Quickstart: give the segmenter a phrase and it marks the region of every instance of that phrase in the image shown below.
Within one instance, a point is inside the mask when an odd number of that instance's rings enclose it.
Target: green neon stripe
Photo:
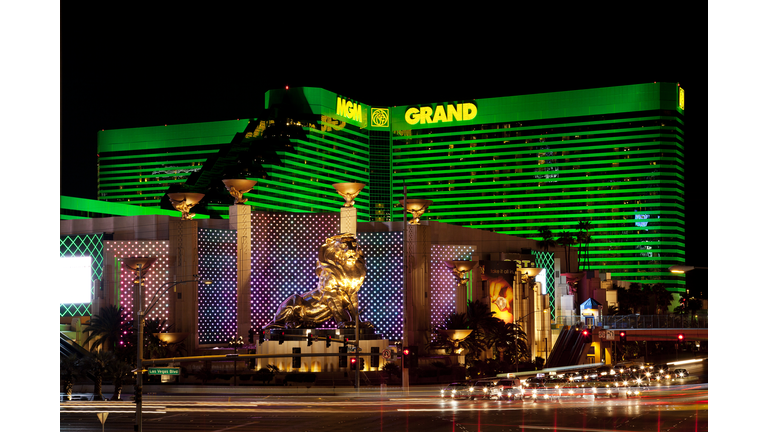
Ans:
[[[182,183],[186,181],[186,179],[181,179],[179,180],[168,180],[158,181],[136,182],[114,183],[109,183],[104,186],[125,186],[148,185],[159,185],[171,183]]]
[[[562,197],[582,195],[619,195],[625,193],[648,192],[677,192],[682,195],[683,191],[677,188],[649,187],[647,188],[639,188],[593,191],[565,191],[558,193],[543,193],[511,194],[498,193],[493,196],[466,196],[454,198],[440,198],[432,197],[435,203],[439,203],[446,200],[457,201],[477,201],[524,198],[539,197]],[[562,200],[558,199],[556,200],[534,201],[526,201],[520,202],[525,204],[534,203],[584,202],[586,199]],[[589,198],[589,201],[602,201],[619,199],[619,197],[608,197],[604,198]],[[655,197],[673,197],[682,201],[683,197],[678,195],[662,194],[651,196]],[[477,193],[483,192],[479,190],[464,190],[462,194]],[[505,191],[505,189],[499,188],[494,192],[500,192]],[[588,187],[585,185],[579,185],[578,187]],[[631,199],[631,197],[622,198],[620,199]],[[647,200],[650,196],[644,196]],[[434,204],[429,208],[436,207]],[[450,191],[454,193],[458,191]]]
[[[168,164],[195,163],[203,163],[207,161],[207,159],[190,159],[186,160],[180,160],[152,161],[139,161],[131,163],[121,164],[114,164],[104,165],[99,168],[131,167],[140,166],[160,166]]]
[[[337,146],[348,150],[352,152],[358,152],[367,155],[369,154],[369,146],[367,142],[368,137],[362,137],[366,142],[362,142],[352,139],[337,135],[338,134],[317,132],[318,133],[307,135],[307,138],[317,142],[315,145],[319,145],[321,143],[332,146]],[[298,139],[294,140],[306,143],[308,142]],[[334,141],[333,139],[344,141],[342,142]]]
[[[189,151],[167,152],[159,153],[155,153],[136,155],[105,156],[99,156],[99,161],[110,160],[121,160],[135,158],[146,158],[157,157],[184,156],[197,155],[195,154],[208,155],[219,153],[219,149],[209,149],[211,150]],[[108,152],[104,154],[112,154]],[[113,164],[108,166],[114,166]]]
[[[529,206],[533,205],[546,204],[548,208],[553,207],[558,210],[564,210],[570,207],[560,207],[559,204],[570,203],[581,203],[591,208],[592,206],[586,203],[599,202],[624,201],[636,200],[641,202],[633,204],[636,206],[647,206],[654,207],[658,205],[655,201],[662,199],[668,199],[683,202],[683,198],[676,195],[639,195],[637,196],[593,197],[586,199],[560,199],[529,201],[509,202],[492,202],[482,203],[484,207]],[[472,201],[468,198],[463,198],[460,200],[434,200],[434,202],[429,208],[431,214],[448,214],[439,211],[445,209],[452,209],[458,207],[462,207],[465,203],[462,201]],[[467,209],[465,213],[498,213],[498,210],[483,211],[474,209]],[[520,209],[510,209],[510,212],[529,211],[545,210],[541,208],[524,208]],[[505,196],[499,197],[479,197],[483,200],[488,200],[497,199]],[[441,204],[448,201],[451,204]]]
[[[565,123],[557,123],[533,126],[522,126],[487,130],[497,132],[514,132],[528,130],[547,128],[558,128],[576,126],[588,126],[604,124],[611,124],[633,122],[654,120],[675,121],[684,126],[684,122],[680,118],[667,116],[652,116],[650,117],[630,117],[621,119],[588,121]],[[427,136],[432,137],[437,137],[463,135],[468,132],[465,131],[417,134],[421,129],[415,129],[410,132],[417,132],[416,135],[405,136],[395,135],[395,133],[400,131],[394,131],[392,135],[392,140],[404,140]],[[510,123],[513,121],[502,121],[494,124]],[[653,128],[662,126],[650,126]],[[556,121],[557,119],[551,119]]]
[[[684,146],[676,139],[682,139],[680,136],[662,133],[651,133],[639,135],[629,135],[623,136],[564,139],[555,140],[556,137],[549,135],[543,135],[535,137],[522,137],[477,138],[473,135],[485,134],[476,132],[462,140],[452,141],[430,141],[418,143],[404,143],[399,146],[393,146],[393,156],[397,156],[403,153],[407,154],[416,150],[411,149],[430,149],[441,152],[450,151],[464,151],[494,149],[527,149],[531,152],[543,153],[547,151],[564,151],[562,146],[574,146],[572,151],[580,151],[606,148],[606,145],[589,145],[601,143],[611,143],[613,148],[631,147],[637,145],[674,146],[682,150]],[[643,141],[631,142],[631,140],[645,140]],[[459,146],[451,149],[450,145]],[[491,145],[498,142],[502,145]],[[546,141],[538,141],[543,137]]]
[[[148,174],[128,176],[122,176],[114,177],[102,175],[99,181],[103,183],[110,182],[116,180],[120,180],[142,178],[153,178],[174,177],[178,177],[182,176],[187,177],[193,173],[188,173],[164,174]]]
[[[299,139],[291,140],[291,141],[301,145],[296,147],[301,151],[310,151],[305,148],[310,147],[320,150],[322,150],[341,155],[346,160],[352,158],[359,160],[363,162],[367,162],[369,158],[368,152],[361,152],[357,150],[350,149],[346,146],[339,145],[338,143],[333,143],[323,139],[324,143],[335,146],[343,147],[355,152],[364,153],[364,155],[351,154],[350,151],[344,151],[337,149],[331,148],[327,146],[312,142]],[[322,154],[321,152],[317,152],[317,154]]]
[[[140,175],[143,173],[147,173],[150,169],[143,167],[139,168],[122,170],[109,171],[105,172],[100,170],[100,178],[108,178],[108,176],[120,174],[137,173]],[[200,169],[203,167],[200,165],[187,165],[189,166],[168,167],[164,167],[161,169],[165,171],[176,170]],[[151,170],[156,171],[156,168],[152,168]],[[153,174],[146,174],[143,176],[149,175],[151,176]],[[172,175],[178,175],[177,173]]]
[[[644,154],[655,154],[660,152],[656,149],[644,150],[621,151],[594,153],[584,153],[564,155],[540,156],[538,155],[529,157],[501,159],[486,159],[490,157],[501,156],[509,156],[515,154],[528,154],[536,152],[521,152],[515,153],[511,152],[483,153],[452,155],[434,155],[429,157],[413,158],[396,158],[395,160],[398,164],[411,163],[417,161],[426,161],[441,160],[445,164],[457,165],[457,160],[459,164],[465,164],[469,162],[480,163],[486,163],[490,162],[495,163],[507,162],[512,163],[534,161],[564,159],[578,159],[572,163],[577,164],[581,162],[583,158],[593,158],[607,156],[612,156],[604,160],[633,160],[636,158],[628,158],[625,156]],[[676,153],[681,159],[683,156],[682,152],[675,150],[671,150],[664,153]],[[481,159],[483,160],[462,162],[460,159],[469,159],[471,158]],[[543,166],[548,164],[537,164],[537,166]]]
[[[118,216],[158,215],[164,215],[176,217],[180,216],[180,212],[173,210],[165,210],[158,207],[148,207],[128,204],[91,200],[73,197],[60,196],[60,208],[64,209]],[[203,215],[197,214],[196,219],[208,219],[209,215]]]
[[[360,138],[367,139],[368,137],[367,135],[350,129],[345,127],[345,128],[339,130],[335,129],[338,126],[320,120],[318,123],[330,127],[333,132],[329,131],[324,132],[319,129],[313,128],[304,128],[311,132],[315,132],[319,134],[323,134],[333,136],[340,138],[349,139],[338,135],[335,132],[343,132]]]
[[[438,170],[410,173],[404,173],[394,172],[392,177],[417,177],[409,181],[435,181],[459,179],[488,178],[492,178],[501,176],[512,177],[522,177],[526,176],[531,177],[530,181],[534,181],[544,183],[551,183],[559,181],[567,181],[560,179],[532,179],[536,175],[542,175],[553,172],[544,171],[514,172],[470,175],[446,177],[434,177],[438,174],[448,174],[455,173],[456,169],[449,169],[447,170]],[[601,172],[606,171],[618,171],[662,169],[674,169],[682,172],[682,167],[678,165],[670,165],[663,164],[659,165],[624,166],[620,167],[600,167],[557,171],[558,175],[577,173],[589,173],[599,168]],[[682,178],[681,174],[668,172],[663,174],[670,176],[675,176]],[[507,169],[509,170],[515,170],[524,168],[515,166]],[[599,179],[604,177],[597,175],[593,177]]]
[[[435,180],[430,178],[411,179],[420,183],[408,184],[408,189],[428,189],[432,190],[439,186],[446,187],[459,187],[499,183],[506,184],[521,184],[530,183],[531,186],[523,187],[523,191],[533,188],[552,188],[571,187],[571,181],[597,179],[620,179],[652,177],[661,177],[656,180],[650,180],[650,182],[660,182],[664,183],[675,182],[674,177],[682,179],[682,175],[678,173],[660,172],[653,172],[626,174],[596,175],[589,175],[585,176],[575,175],[571,176],[566,174],[577,172],[576,170],[570,170],[568,171],[557,171],[561,176],[554,180],[550,179],[519,179],[509,179],[487,182],[455,183],[442,183],[448,181],[452,181],[456,179],[465,180],[472,180],[482,178],[497,178],[501,176],[521,176],[525,175],[536,174],[531,172],[527,173],[511,173],[450,177],[439,177]],[[628,180],[630,181],[613,182],[620,185],[629,184],[636,184],[639,180]],[[538,186],[538,183],[567,183],[564,185]],[[663,165],[654,165],[662,168],[671,166]],[[393,186],[393,191],[399,190],[397,186]],[[588,173],[592,170],[577,170]],[[638,169],[635,167],[626,167],[627,169]],[[430,182],[439,183],[430,185]]]
[[[289,152],[284,153],[284,157],[291,157],[302,161],[313,162],[322,165],[327,165],[328,163],[321,159],[325,159],[332,161],[336,161],[342,164],[347,165],[351,164],[359,167],[364,170],[368,168],[368,163],[365,164],[349,160],[348,159],[324,154],[304,148],[298,148],[298,154],[294,154]],[[321,158],[320,160],[305,156],[307,155],[315,156]]]
[[[675,157],[660,157],[632,158],[611,159],[591,160],[580,160],[572,162],[535,164],[507,166],[510,163],[514,163],[523,159],[496,160],[484,161],[479,165],[466,171],[474,171],[495,168],[490,165],[503,164],[506,169],[539,169],[540,174],[551,174],[551,172],[541,170],[542,168],[559,167],[566,167],[576,165],[590,165],[620,163],[630,163],[660,161],[676,161],[682,165],[682,159]],[[409,165],[398,165],[395,169],[395,174],[398,174],[398,170],[415,169],[420,169],[449,166],[453,167],[460,166],[478,165],[477,161],[472,161],[460,162],[453,161],[451,162]],[[452,172],[459,168],[451,168]],[[580,156],[589,157],[589,155],[578,155]],[[532,159],[535,160],[542,160],[542,158]],[[683,167],[678,167],[681,171]],[[622,156],[617,153],[616,156]],[[442,172],[440,171],[431,171],[434,172]]]
[[[392,153],[396,160],[403,159],[414,159],[405,156],[422,154],[461,152],[455,156],[467,157],[476,157],[500,155],[510,155],[553,152],[557,153],[566,151],[581,152],[589,150],[614,149],[618,152],[618,148],[670,145],[676,145],[680,150],[670,149],[665,150],[677,153],[684,148],[678,143],[666,141],[620,142],[626,139],[649,138],[648,134],[643,136],[613,137],[597,139],[550,141],[531,143],[515,143],[518,139],[503,138],[495,139],[475,139],[463,141],[447,142],[435,142],[417,145],[421,147],[429,147],[429,150],[407,151],[400,151]],[[580,142],[588,143],[593,142],[610,142],[610,144],[587,146],[574,146]],[[486,142],[502,142],[502,145],[484,145],[479,148],[476,144]],[[517,147],[520,151],[507,151],[495,153],[489,151],[494,150],[509,150]],[[572,147],[561,147],[557,144],[570,145]],[[441,147],[454,145],[453,149]],[[479,151],[481,153],[463,153]],[[540,148],[546,146],[550,148]]]
[[[346,182],[352,180],[364,183],[368,180],[356,176],[348,175],[347,179],[340,177],[332,177],[316,174],[309,174],[305,171],[293,169],[293,168],[274,165],[262,165],[268,170],[272,172],[284,172],[296,175],[308,177],[329,182],[329,184],[342,182]],[[331,171],[327,171],[328,174],[337,175],[343,175],[345,174]]]
[[[299,166],[304,168],[306,170],[308,164],[304,162],[313,162],[322,165],[329,165],[320,161],[313,161],[310,159],[299,158],[298,156],[290,155],[291,156],[300,159],[296,161],[286,158],[282,161],[287,165]],[[369,175],[364,171],[363,171],[346,166],[340,167],[338,168],[342,170],[359,174],[359,175],[367,177]],[[322,168],[316,165],[309,165],[312,169],[325,171],[325,172],[337,174],[338,172],[334,170]],[[339,162],[346,163],[340,160]]]
[[[431,196],[438,195],[451,195],[471,193],[483,193],[487,192],[496,193],[508,191],[528,191],[532,189],[554,189],[561,190],[568,187],[565,185],[550,185],[540,186],[536,185],[516,187],[499,187],[479,189],[477,186],[507,184],[507,182],[501,181],[495,182],[486,182],[460,183],[433,185],[420,185],[408,186],[409,190],[414,189],[430,189]],[[683,183],[675,180],[655,179],[657,180],[645,180],[614,182],[589,183],[589,188],[608,187],[619,187],[634,186],[643,184],[672,186],[676,185],[680,188],[684,187]],[[454,188],[462,188],[458,190],[434,190],[434,188],[444,186]],[[562,191],[553,193],[565,194],[573,192]],[[579,194],[586,194],[590,191],[580,191]],[[666,190],[674,190],[678,188],[669,188]],[[463,189],[463,188],[473,187],[472,189]],[[607,191],[594,191],[602,193]],[[585,180],[588,177],[580,177]],[[579,184],[578,188],[584,187]],[[625,189],[616,189],[619,190],[627,190]],[[660,173],[653,173],[657,175]]]
[[[278,173],[271,173],[271,177],[286,179],[284,180],[299,182],[307,184],[311,186],[311,188],[303,188],[314,193],[321,193],[326,196],[333,197],[340,197],[334,188],[332,192],[327,189],[328,184],[310,181],[303,179]],[[274,185],[279,188],[287,186],[285,182],[280,182],[269,179],[258,179],[258,181],[264,184],[269,184]],[[363,203],[369,203],[369,195],[364,189],[355,199],[355,201],[359,201]]]
[[[443,222],[448,221],[453,224],[461,222],[476,222],[506,220],[524,220],[559,219],[563,218],[568,219],[575,219],[587,217],[591,218],[602,217],[612,217],[626,215],[634,215],[639,212],[635,211],[630,212],[618,212],[596,213],[575,213],[552,215],[545,214],[528,216],[493,216],[478,218],[454,218],[442,219]],[[684,217],[683,213],[671,210],[663,209],[661,210],[647,210],[642,214],[652,214],[677,215],[681,218]],[[564,221],[552,221],[553,223],[566,224]],[[486,226],[493,227],[493,225],[483,225]],[[567,224],[572,224],[569,220]],[[504,226],[502,223],[500,226]]]
[[[340,200],[321,197],[317,195],[317,190],[294,185],[286,185],[285,183],[268,181],[262,179],[262,182],[276,186],[275,188],[266,188],[256,187],[259,193],[255,194],[246,194],[246,196],[253,196],[257,198],[268,192],[282,192],[282,198],[285,202],[286,196],[290,197],[289,202],[298,197],[303,197],[310,200],[326,203],[330,205],[338,204]],[[308,192],[311,195],[303,194],[298,191]]]

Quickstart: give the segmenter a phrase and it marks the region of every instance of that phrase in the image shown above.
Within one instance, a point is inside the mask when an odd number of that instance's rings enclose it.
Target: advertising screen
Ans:
[[[76,257],[70,256],[68,257],[60,257],[59,264],[59,273],[62,277],[61,279],[63,287],[59,292],[59,299],[61,304],[87,303],[91,303],[91,287],[92,283],[91,274],[91,256]]]
[[[507,323],[512,323],[514,319],[513,314],[513,290],[514,276],[516,271],[517,265],[514,261],[481,261],[480,264],[482,271],[482,280],[486,281],[489,292],[490,298],[491,311],[495,317],[500,319]]]

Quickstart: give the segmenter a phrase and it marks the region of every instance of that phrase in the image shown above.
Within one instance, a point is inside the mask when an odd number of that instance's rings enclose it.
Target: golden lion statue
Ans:
[[[316,288],[301,295],[295,294],[282,302],[273,320],[263,328],[314,328],[333,317],[340,328],[353,328],[359,313],[358,302],[358,292],[365,279],[366,271],[364,254],[353,234],[345,233],[328,238],[320,248],[316,269],[318,283]],[[360,322],[361,327],[372,327],[371,322]]]

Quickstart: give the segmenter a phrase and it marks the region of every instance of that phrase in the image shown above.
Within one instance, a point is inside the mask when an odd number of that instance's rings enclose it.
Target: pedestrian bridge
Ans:
[[[558,316],[556,324],[559,329],[565,326],[575,326],[583,328],[593,328],[598,327],[603,334],[593,334],[593,339],[612,340],[619,340],[618,331],[626,331],[627,341],[674,341],[678,339],[678,335],[683,334],[685,340],[708,340],[708,316],[705,314],[689,316],[673,315],[615,315],[598,317],[582,316]],[[610,332],[615,333],[612,338]]]

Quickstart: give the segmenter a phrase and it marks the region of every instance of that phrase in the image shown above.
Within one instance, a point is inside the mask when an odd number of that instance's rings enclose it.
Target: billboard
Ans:
[[[507,323],[511,323],[514,321],[513,312],[513,294],[514,278],[517,267],[517,263],[513,261],[480,261],[481,276],[482,280],[486,282],[490,298],[491,312],[498,318]]]

